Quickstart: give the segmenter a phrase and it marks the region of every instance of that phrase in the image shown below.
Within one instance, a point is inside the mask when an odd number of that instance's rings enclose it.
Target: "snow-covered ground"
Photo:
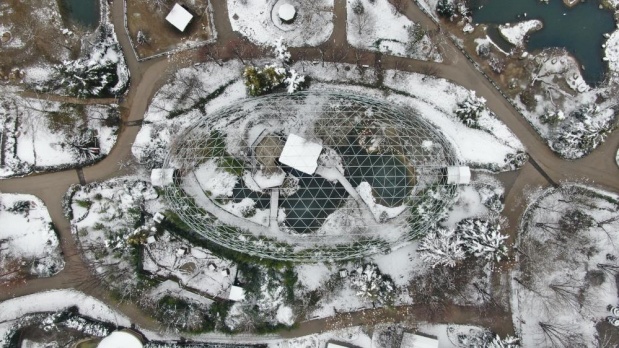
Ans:
[[[289,47],[317,46],[323,43],[330,37],[334,27],[333,20],[333,0],[300,1],[296,0],[269,0],[260,2],[241,0],[227,0],[229,19],[233,30],[239,32],[257,45],[271,45],[274,40],[281,37]],[[291,23],[285,23],[278,17],[279,9],[282,4],[292,4],[296,11],[296,16]]]
[[[27,174],[34,171],[43,171],[83,165],[107,155],[116,141],[118,111],[116,105],[83,105],[66,104],[38,99],[25,98],[13,93],[8,92],[0,96],[0,133],[3,156],[0,165],[0,177],[5,177]]]
[[[134,254],[135,248],[145,241],[147,236],[157,230],[151,217],[163,209],[157,198],[157,193],[148,183],[132,177],[124,177],[101,183],[95,183],[85,186],[77,187],[70,200],[72,228],[84,252],[84,256],[97,272],[97,276],[109,287],[116,290],[122,290],[124,296],[134,296],[138,290],[136,286],[138,282]]]
[[[525,347],[561,345],[566,346],[598,346],[595,324],[608,316],[607,305],[617,306],[617,285],[615,280],[619,265],[617,261],[619,254],[619,236],[617,232],[619,227],[619,196],[590,187],[567,183],[560,187],[534,193],[523,219],[519,244],[519,270],[514,272],[512,308],[514,324],[519,331]]]
[[[427,31],[411,21],[405,16],[397,11],[393,5],[387,0],[347,0],[347,40],[352,46],[364,49],[377,50],[388,54],[413,58],[415,59],[442,62],[443,59],[438,49],[438,44],[431,39]]]
[[[143,265],[144,270],[165,278],[175,277],[183,285],[215,297],[227,298],[236,273],[236,264],[216,256],[206,249],[195,246],[191,246],[186,242],[175,237],[166,231],[156,241],[145,246]]]
[[[516,46],[523,46],[525,43],[525,39],[527,35],[534,31],[541,30],[543,27],[543,23],[539,20],[534,19],[516,23],[506,24],[499,25],[499,31],[504,38],[510,43]]]
[[[42,201],[34,196],[23,194],[0,194],[0,248],[0,272],[2,276],[0,280],[4,281],[25,276],[29,274],[34,276],[45,277],[51,276],[64,268],[64,261],[61,255],[58,237],[53,229],[52,222],[46,207]]]
[[[507,159],[525,150],[523,145],[516,137],[492,112],[485,108],[482,112],[478,121],[480,129],[475,129],[467,126],[456,117],[455,110],[458,104],[475,93],[462,87],[445,80],[415,73],[407,73],[390,70],[385,72],[384,85],[393,89],[407,94],[411,97],[396,95],[389,97],[394,100],[411,106],[418,110],[421,116],[437,126],[455,148],[463,162],[474,168],[482,168],[496,171],[513,170]]]

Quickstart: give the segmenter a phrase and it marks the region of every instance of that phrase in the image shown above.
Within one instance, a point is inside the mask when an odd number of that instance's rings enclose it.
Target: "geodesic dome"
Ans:
[[[345,260],[392,249],[424,234],[442,218],[456,188],[446,183],[446,167],[459,164],[451,146],[433,126],[418,116],[415,110],[367,97],[336,92],[307,91],[294,94],[278,94],[243,100],[197,120],[174,140],[163,168],[175,168],[174,184],[165,187],[165,196],[172,210],[195,232],[211,241],[231,249],[261,257],[294,261]]]

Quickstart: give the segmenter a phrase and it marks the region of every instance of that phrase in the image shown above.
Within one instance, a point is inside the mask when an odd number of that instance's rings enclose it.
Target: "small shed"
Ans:
[[[163,187],[171,185],[173,183],[174,175],[174,168],[155,168],[157,169],[152,169],[151,174],[151,184],[154,186]]]
[[[161,223],[166,219],[165,215],[160,212],[156,212],[153,218],[154,222],[159,224]]]
[[[467,166],[451,166],[447,168],[447,184],[465,185],[470,183],[471,175],[470,168]]]
[[[228,298],[229,300],[236,301],[241,301],[245,299],[245,296],[244,289],[238,286],[236,286],[232,285],[230,288],[230,292]]]
[[[439,343],[438,339],[434,336],[427,335],[419,333],[415,334],[411,333],[406,333],[406,331],[403,335],[401,343],[400,348],[439,348]]]
[[[281,154],[279,158],[280,162],[302,172],[310,175],[314,174],[318,166],[317,162],[321,152],[322,152],[322,145],[307,140],[301,137],[291,133],[288,137]]]
[[[291,22],[294,18],[296,14],[296,10],[293,5],[285,3],[280,6],[278,11],[278,15],[282,21],[287,22]]]
[[[182,32],[183,32],[194,16],[189,12],[182,6],[176,3],[173,7],[169,14],[167,15],[166,20]]]

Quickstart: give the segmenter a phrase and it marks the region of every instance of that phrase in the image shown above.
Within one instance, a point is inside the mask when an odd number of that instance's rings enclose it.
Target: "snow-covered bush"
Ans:
[[[455,8],[452,0],[439,0],[437,3],[436,7],[436,11],[439,15],[443,17],[450,18],[455,14]]]
[[[463,123],[469,127],[474,128],[479,128],[478,122],[479,118],[486,107],[485,105],[486,101],[483,97],[477,97],[473,91],[465,100],[458,103],[455,112],[458,117]]]
[[[542,124],[555,125],[559,124],[559,123],[565,119],[565,115],[564,115],[563,111],[559,110],[555,111],[549,111],[540,116],[540,121]]]
[[[609,134],[612,128],[613,120],[600,120],[594,118],[597,111],[596,107],[588,105],[582,107],[571,114],[569,121],[563,123],[555,134],[551,140],[551,147],[562,156],[569,159],[573,159],[581,157],[588,154],[600,145],[606,138]]]
[[[411,214],[409,219],[411,227],[412,233],[417,233],[418,226],[422,226],[428,223],[437,224],[447,217],[447,211],[454,201],[454,196],[451,191],[451,187],[441,186],[434,186],[427,189],[421,197],[419,201],[414,203],[411,208]]]
[[[520,168],[525,164],[528,159],[528,154],[523,151],[520,150],[515,153],[509,153],[505,156],[504,161],[509,166],[511,170],[515,170]]]
[[[305,82],[305,77],[306,76],[297,74],[297,72],[293,69],[289,70],[289,75],[284,81],[287,86],[287,92],[289,93],[293,93],[297,91],[302,90],[305,86],[306,80]]]
[[[281,37],[275,41],[274,52],[275,55],[277,60],[283,65],[290,63],[291,55],[283,41],[283,37],[282,39]]]
[[[459,262],[463,260],[468,256],[472,256],[485,259],[489,261],[494,260],[499,261],[508,254],[504,241],[507,237],[499,233],[499,228],[497,223],[493,221],[475,218],[465,219],[460,221],[455,229],[447,229],[439,227],[434,231],[426,235],[422,240],[417,250],[420,252],[422,260],[433,267],[440,266],[454,267]]]
[[[392,280],[386,276],[381,274],[377,266],[373,264],[367,264],[363,267],[359,267],[352,275],[351,280],[351,285],[357,292],[357,296],[361,297],[370,301],[388,305],[392,303],[395,295],[395,286]]]
[[[286,80],[286,69],[272,65],[268,65],[261,69],[254,66],[249,66],[244,69],[243,77],[249,93],[252,96],[259,96],[274,90],[272,89],[279,86]]]
[[[456,235],[455,230],[451,229],[437,228],[436,230],[426,235],[422,240],[417,250],[420,254],[422,259],[425,263],[430,264],[433,268],[437,266],[444,266],[453,267],[459,262],[465,259],[466,255],[464,249],[462,240],[460,236]]]
[[[499,225],[494,221],[479,219],[465,219],[459,222],[456,228],[456,234],[462,237],[464,250],[468,253],[482,259],[499,261],[507,255],[507,249],[503,241],[508,237],[499,233]]]
[[[111,27],[103,24],[100,28],[99,37],[87,56],[72,61],[68,60],[54,67],[56,77],[52,82],[52,88],[77,97],[89,97],[116,96],[125,92],[128,82],[128,70],[119,44]]]
[[[473,330],[468,334],[461,334],[457,335],[458,347],[497,348],[516,348],[520,347],[519,342],[519,338],[507,335],[504,339],[498,335],[486,329],[482,330]]]

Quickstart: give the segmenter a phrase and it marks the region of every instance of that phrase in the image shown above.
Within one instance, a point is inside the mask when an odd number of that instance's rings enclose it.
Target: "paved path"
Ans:
[[[0,292],[0,300],[51,289],[75,288],[104,301],[128,316],[135,323],[147,329],[158,330],[159,326],[132,304],[118,304],[99,286],[81,257],[71,232],[69,222],[62,214],[61,200],[70,185],[104,180],[126,174],[130,168],[124,164],[132,160],[131,146],[139,130],[139,125],[154,93],[165,81],[168,74],[197,60],[199,56],[194,52],[187,52],[176,55],[188,58],[171,60],[162,58],[139,62],[133,54],[124,28],[122,0],[113,2],[112,19],[120,44],[124,50],[131,75],[131,85],[128,95],[121,104],[123,123],[116,145],[105,159],[95,165],[81,169],[81,179],[76,170],[33,175],[22,178],[0,180],[0,192],[34,194],[43,200],[60,235],[61,245],[66,261],[65,269],[54,277],[31,280]],[[497,175],[507,186],[505,214],[509,221],[511,238],[515,236],[517,224],[524,208],[527,189],[567,180],[585,180],[613,191],[619,191],[619,170],[614,162],[615,151],[619,145],[619,133],[615,132],[606,142],[591,155],[576,161],[565,161],[556,156],[527,122],[472,65],[448,39],[440,45],[447,54],[444,64],[425,62],[364,52],[362,64],[379,63],[385,70],[398,66],[401,70],[423,73],[429,67],[437,68],[437,75],[473,90],[486,99],[489,107],[523,142],[533,160],[517,172]],[[371,309],[302,323],[298,329],[281,334],[287,337],[299,336],[332,328],[374,322],[378,320],[398,320],[425,318],[428,308],[424,304],[387,309]],[[501,334],[511,333],[511,315],[495,309],[482,310],[477,308],[451,306],[436,321],[478,324],[486,326]],[[341,61],[356,64],[354,50],[346,41],[346,0],[335,0],[335,26],[331,38],[318,48],[291,49],[293,56],[311,60],[320,60],[326,50],[337,48],[350,51]],[[225,0],[212,1],[214,12],[214,22],[218,35],[217,45],[221,46],[222,59],[230,59],[233,55],[223,49],[226,43],[240,36],[231,30]],[[405,15],[431,29],[436,29],[436,25],[411,3],[405,8]],[[49,97],[53,100],[69,101],[63,97]]]

